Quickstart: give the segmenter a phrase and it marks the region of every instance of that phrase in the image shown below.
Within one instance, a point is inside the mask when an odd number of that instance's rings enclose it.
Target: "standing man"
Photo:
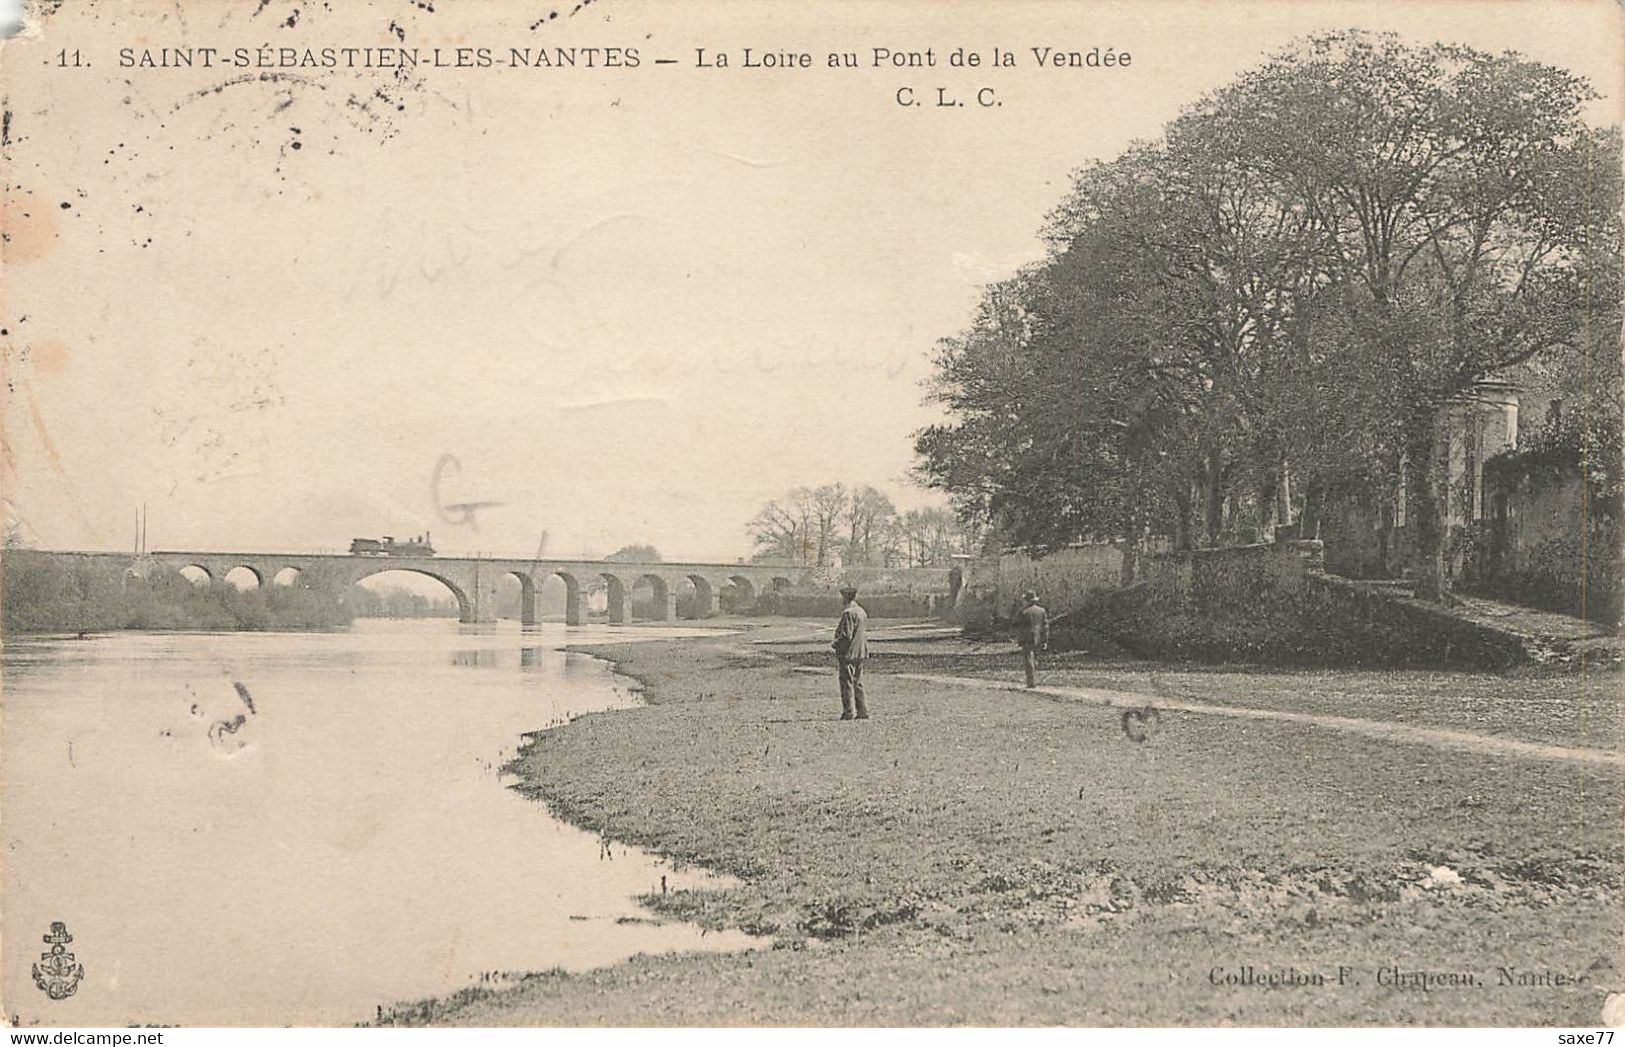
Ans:
[[[1036,687],[1036,654],[1039,649],[1047,647],[1049,640],[1049,624],[1046,610],[1039,604],[1036,592],[1029,590],[1023,594],[1024,607],[1017,615],[1017,632],[1016,639],[1022,651],[1027,688]]]
[[[839,683],[843,709],[841,720],[868,719],[862,680],[862,666],[867,654],[866,637],[866,611],[856,601],[857,589],[848,585],[840,590],[843,601],[844,609],[837,625],[832,646],[838,661]]]

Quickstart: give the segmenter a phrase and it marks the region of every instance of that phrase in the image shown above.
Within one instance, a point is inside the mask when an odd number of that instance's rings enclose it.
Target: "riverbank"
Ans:
[[[731,891],[673,893],[647,899],[661,913],[770,936],[774,947],[745,953],[644,957],[586,974],[534,974],[513,987],[400,1007],[384,1020],[404,1024],[927,1024],[1590,1024],[1622,979],[1619,961],[1622,781],[1619,766],[1514,757],[1363,736],[1318,725],[1169,712],[1148,742],[1126,737],[1117,711],[1016,692],[901,679],[899,671],[1013,677],[1008,648],[949,640],[879,644],[868,671],[872,721],[842,724],[821,644],[809,626],[780,623],[741,634],[593,647],[643,684],[645,707],[589,716],[532,738],[513,765],[525,791],[581,827],[743,880]],[[1291,673],[1164,670],[1107,656],[1078,655],[1049,670],[1057,677],[1109,676],[1116,686],[1230,702],[1472,726],[1490,735],[1568,742],[1601,745],[1618,720],[1600,713],[1618,681],[1595,693],[1542,679],[1441,673]]]
[[[141,575],[131,573],[117,560],[63,563],[29,550],[7,550],[0,566],[0,624],[7,635],[83,634],[122,631],[233,631],[266,632],[341,628],[352,623],[357,610],[336,595],[297,586],[265,584],[244,591],[226,583],[202,587],[177,572],[156,571]]]

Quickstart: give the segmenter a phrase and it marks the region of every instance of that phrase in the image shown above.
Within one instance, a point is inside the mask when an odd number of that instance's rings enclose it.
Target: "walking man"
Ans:
[[[1016,640],[1021,648],[1027,688],[1036,687],[1036,654],[1039,649],[1046,649],[1049,641],[1049,624],[1046,610],[1039,604],[1036,592],[1028,590],[1023,596],[1025,607],[1017,614]]]
[[[868,719],[861,673],[866,655],[866,611],[856,602],[857,588],[848,586],[840,590],[843,599],[844,609],[837,625],[832,646],[838,661],[839,683],[843,710],[841,720]]]

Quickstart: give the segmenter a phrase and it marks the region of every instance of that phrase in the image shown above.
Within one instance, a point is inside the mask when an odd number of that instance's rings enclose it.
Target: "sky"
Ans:
[[[1525,54],[1585,74],[1603,95],[1592,116],[1615,122],[1622,94],[1620,12],[1615,5],[1451,2],[1210,4],[665,4],[598,0],[550,19],[547,1],[323,4],[274,0],[254,6],[152,2],[68,5],[0,49],[8,113],[5,141],[3,496],[8,520],[45,548],[130,549],[137,505],[147,505],[150,549],[344,550],[353,536],[432,534],[441,553],[522,555],[595,556],[645,541],[671,559],[724,562],[751,555],[746,523],[759,506],[799,485],[873,483],[908,507],[939,502],[910,483],[913,433],[941,417],[925,395],[935,341],[966,326],[982,287],[1042,255],[1037,233],[1077,167],[1155,133],[1185,105],[1305,32],[1356,26]],[[279,47],[486,47],[504,64],[510,47],[636,47],[638,68],[338,70],[119,67],[120,49]],[[1037,69],[1031,47],[1129,52],[1128,68]],[[811,53],[813,69],[742,69],[743,48]],[[956,49],[1015,52],[1017,68],[949,68],[945,60]],[[936,68],[872,68],[873,47],[934,52]],[[999,106],[898,105],[899,87],[929,103],[939,86],[965,101],[991,86]],[[828,51],[857,51],[862,69],[828,70]],[[695,49],[730,54],[729,69],[697,67]],[[470,516],[447,505],[492,502]]]

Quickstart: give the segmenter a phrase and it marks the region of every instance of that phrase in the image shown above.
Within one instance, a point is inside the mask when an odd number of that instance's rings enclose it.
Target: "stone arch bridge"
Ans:
[[[160,551],[144,557],[158,566],[179,571],[192,566],[204,572],[212,584],[223,584],[227,574],[241,567],[254,574],[261,586],[290,582],[311,588],[344,589],[372,575],[390,571],[409,571],[440,581],[457,600],[461,622],[494,622],[498,603],[497,586],[504,577],[516,577],[521,589],[521,623],[537,622],[541,586],[554,575],[565,583],[567,624],[578,625],[586,620],[586,588],[601,582],[607,590],[609,618],[614,623],[632,622],[632,592],[641,583],[648,583],[654,594],[654,620],[674,620],[677,616],[677,595],[686,581],[694,586],[691,617],[707,617],[719,611],[718,595],[726,586],[735,586],[742,605],[754,604],[757,594],[772,589],[786,589],[803,579],[807,569],[743,564],[613,562],[589,560],[479,558],[432,556],[249,553]],[[61,556],[103,557],[121,554],[57,553]]]

